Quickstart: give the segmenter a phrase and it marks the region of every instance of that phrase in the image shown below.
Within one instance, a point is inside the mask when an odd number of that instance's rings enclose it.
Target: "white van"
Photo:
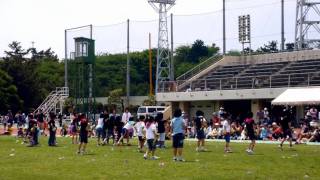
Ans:
[[[148,115],[154,115],[158,112],[160,112],[164,113],[164,112],[166,108],[165,106],[142,106],[138,108],[137,115],[138,117],[142,115],[146,117]]]

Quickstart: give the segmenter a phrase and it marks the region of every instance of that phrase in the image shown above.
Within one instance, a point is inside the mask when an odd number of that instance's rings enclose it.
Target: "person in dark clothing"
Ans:
[[[107,140],[107,132],[108,134],[107,129],[107,123],[109,119],[109,115],[107,111],[106,110],[103,114],[103,120],[102,135],[103,145],[105,145]]]
[[[78,150],[78,154],[84,154],[86,151],[86,146],[88,142],[88,135],[89,127],[87,117],[86,119],[85,114],[81,114],[79,118],[80,120],[80,132],[79,134],[80,138],[80,142]]]
[[[29,122],[27,132],[27,136],[29,137],[30,143],[29,147],[35,146],[39,144],[38,141],[38,131],[37,122],[34,118],[33,114],[32,113],[28,115]]]
[[[44,123],[45,125],[44,119],[45,117],[43,112],[41,111],[43,110],[40,110],[38,115],[37,116],[38,125],[40,129],[41,135],[44,135],[45,133],[45,128]]]
[[[245,120],[246,129],[247,135],[251,141],[251,143],[249,145],[248,149],[245,151],[249,154],[253,154],[253,149],[254,151],[256,137],[254,129],[255,123],[253,118],[253,114],[254,113],[250,112]]]
[[[49,131],[49,136],[48,145],[51,146],[56,146],[56,129],[57,129],[55,125],[55,120],[56,116],[52,111],[50,114],[50,119],[48,123]]]
[[[116,141],[117,143],[119,139],[120,139],[123,126],[124,126],[122,120],[121,116],[117,114],[115,118],[115,122],[114,123],[117,135]],[[123,144],[123,141],[122,142]]]
[[[63,123],[62,125],[62,121],[63,117],[61,111],[58,116],[59,122],[59,126],[62,127]]]
[[[202,111],[198,110],[196,113],[195,123],[196,133],[197,139],[198,139],[196,151],[206,151],[205,147],[204,149],[205,141],[205,134],[204,130],[207,126],[207,122],[205,118],[204,117],[204,113]]]
[[[292,133],[290,125],[291,127],[291,116],[292,118],[290,111],[288,109],[284,109],[283,112],[282,117],[281,115],[280,123],[283,134],[283,138],[279,146],[279,149],[280,147],[282,151],[283,149],[283,143],[287,140],[289,140],[290,148],[292,147]]]
[[[158,112],[155,118],[156,123],[158,124],[157,129],[159,135],[158,146],[160,148],[165,148],[165,120],[163,118],[163,113],[159,112],[159,114]]]
[[[112,140],[113,140],[112,144],[116,143],[115,142],[115,136],[114,132],[115,122],[116,114],[115,110],[112,111],[114,112],[110,114],[108,119],[107,120],[105,124],[105,127],[107,131],[106,136],[107,134],[106,138],[107,144],[109,144],[109,140],[112,135]]]

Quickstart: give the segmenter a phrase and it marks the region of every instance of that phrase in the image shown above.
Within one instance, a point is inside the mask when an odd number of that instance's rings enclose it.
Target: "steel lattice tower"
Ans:
[[[319,47],[320,43],[320,29],[319,25],[320,21],[320,12],[319,8],[320,2],[319,0],[297,0],[296,15],[296,19],[295,40],[295,49],[297,49],[310,48],[315,46]],[[308,33],[312,32],[310,31],[312,30],[316,30],[314,31],[318,33],[316,37],[308,37]]]
[[[148,2],[159,14],[159,25],[158,40],[157,61],[156,87],[155,92],[157,93],[160,89],[164,90],[167,81],[173,81],[173,76],[171,68],[171,63],[169,46],[168,35],[167,17],[167,13],[171,7],[175,6],[175,0],[148,0]]]

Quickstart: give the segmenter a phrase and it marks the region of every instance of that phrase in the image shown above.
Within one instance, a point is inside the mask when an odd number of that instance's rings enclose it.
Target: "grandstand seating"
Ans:
[[[309,86],[316,86],[320,85],[320,60],[303,60],[299,61],[295,61],[260,63],[252,64],[219,66],[209,72],[196,80],[192,81],[188,87],[184,87],[179,90],[183,91],[188,88],[190,88],[194,91],[210,90],[225,89],[242,89],[278,87],[282,87]]]

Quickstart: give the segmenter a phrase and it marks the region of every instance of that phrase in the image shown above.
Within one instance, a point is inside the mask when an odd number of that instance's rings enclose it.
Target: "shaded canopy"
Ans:
[[[274,105],[316,105],[320,104],[320,88],[299,88],[297,89],[288,89],[281,94],[271,102],[273,106]]]

